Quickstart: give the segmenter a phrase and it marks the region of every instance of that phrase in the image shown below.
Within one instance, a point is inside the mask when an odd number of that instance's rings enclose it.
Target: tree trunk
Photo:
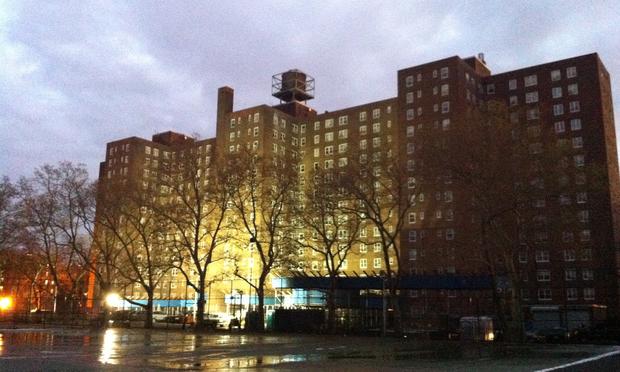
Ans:
[[[258,286],[257,290],[258,302],[258,318],[257,331],[264,331],[265,327],[264,326],[265,319],[264,300],[264,281],[265,280],[261,279]]]
[[[153,295],[152,291],[148,291],[148,298],[147,303],[145,309],[146,313],[146,317],[144,327],[148,329],[153,328]]]
[[[200,278],[199,285],[198,300],[197,304],[196,325],[196,329],[204,329],[206,325],[205,322],[204,312],[205,308],[205,283],[204,278]]]

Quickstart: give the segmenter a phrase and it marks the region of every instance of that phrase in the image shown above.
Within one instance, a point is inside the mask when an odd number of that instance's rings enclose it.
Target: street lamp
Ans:
[[[120,297],[117,293],[113,292],[111,292],[106,295],[105,300],[106,305],[110,308],[116,308],[120,307],[122,301]]]

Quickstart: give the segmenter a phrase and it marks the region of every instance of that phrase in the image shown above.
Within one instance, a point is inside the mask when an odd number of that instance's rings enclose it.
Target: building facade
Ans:
[[[235,110],[233,88],[223,87],[218,90],[216,138],[198,141],[172,131],[154,135],[151,141],[133,137],[109,143],[99,176],[102,183],[121,182],[140,190],[157,189],[161,184],[161,166],[189,146],[200,154],[201,176],[208,183],[213,165],[243,151],[250,150],[265,162],[277,163],[285,159],[296,168],[302,188],[317,170],[335,170],[375,161],[384,167],[395,163],[403,170],[400,182],[411,185],[411,205],[399,230],[399,258],[385,256],[377,240],[380,234],[372,224],[363,224],[358,232],[360,238],[352,248],[341,269],[345,275],[380,275],[388,264],[404,273],[447,275],[488,273],[490,267],[481,259],[476,221],[471,215],[471,195],[447,176],[418,189],[421,153],[426,150],[418,134],[425,131],[438,140],[471,119],[468,113],[487,102],[496,101],[505,105],[512,124],[525,134],[533,164],[549,156],[544,149],[557,145],[567,149],[562,156],[562,165],[570,176],[557,181],[571,185],[568,192],[532,201],[531,216],[551,227],[515,237],[514,264],[520,278],[518,295],[523,306],[532,311],[570,310],[573,317],[591,317],[592,309],[605,309],[609,316],[619,316],[619,212],[620,192],[615,132],[609,75],[596,53],[493,75],[481,55],[463,59],[456,56],[397,71],[397,96],[331,112],[319,113],[306,104],[313,96],[313,79],[296,69],[274,77],[273,94],[281,103]],[[481,311],[479,301],[473,306],[471,292],[448,290],[407,290],[408,311],[412,313],[438,312],[457,315],[471,315]],[[229,273],[215,288],[213,306],[220,311],[229,311],[242,286]],[[192,299],[177,271],[172,270],[163,282],[169,293],[161,298]],[[300,251],[297,261],[299,271],[324,273],[323,262],[312,253]],[[575,216],[575,223],[560,224],[556,217],[567,211]],[[277,295],[277,288],[270,288],[271,304],[283,303],[283,294]],[[588,166],[597,166],[597,182],[586,175]],[[226,272],[226,259],[209,269]],[[253,303],[250,287],[245,306]],[[511,291],[510,282],[501,288]],[[240,311],[244,301],[239,298]]]

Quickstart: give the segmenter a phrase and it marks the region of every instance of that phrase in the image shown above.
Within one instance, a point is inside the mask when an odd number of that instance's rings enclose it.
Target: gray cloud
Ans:
[[[481,2],[397,2],[375,1],[341,2],[236,2],[229,4],[198,1],[164,2],[60,1],[0,1],[0,129],[0,173],[15,177],[26,174],[45,162],[68,160],[85,162],[94,178],[100,161],[104,159],[105,142],[134,135],[148,138],[158,131],[171,130],[213,137],[217,87],[228,84],[236,89],[236,108],[275,102],[270,96],[270,75],[295,67],[305,70],[317,79],[316,99],[311,103],[318,111],[332,110],[396,95],[396,73],[398,69],[453,55],[468,56],[482,51],[494,73],[597,51],[615,80],[620,76],[620,46],[614,30],[620,18],[620,5],[616,2]]]

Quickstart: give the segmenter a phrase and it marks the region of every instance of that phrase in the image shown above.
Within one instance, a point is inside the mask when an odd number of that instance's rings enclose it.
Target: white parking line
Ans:
[[[593,361],[599,360],[611,356],[620,354],[620,350],[615,350],[617,351],[614,351],[602,354],[592,357],[584,359],[579,360],[574,362],[549,368],[538,370],[535,372],[543,372],[554,371],[560,369],[578,365]]]

